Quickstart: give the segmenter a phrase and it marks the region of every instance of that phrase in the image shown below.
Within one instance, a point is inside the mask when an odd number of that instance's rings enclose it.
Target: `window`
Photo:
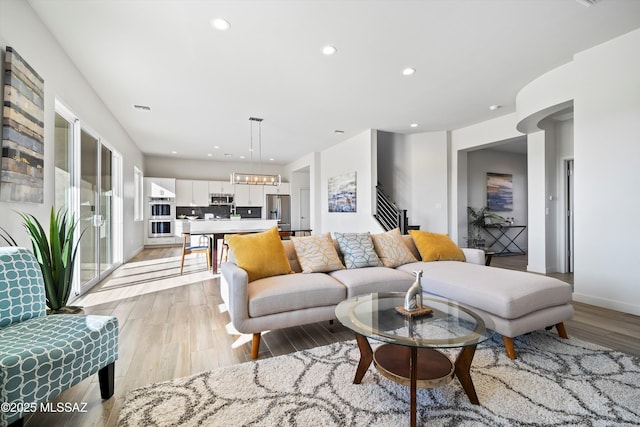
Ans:
[[[144,206],[143,201],[143,175],[141,170],[134,166],[134,192],[135,190],[134,199],[134,221],[143,221],[143,210]]]

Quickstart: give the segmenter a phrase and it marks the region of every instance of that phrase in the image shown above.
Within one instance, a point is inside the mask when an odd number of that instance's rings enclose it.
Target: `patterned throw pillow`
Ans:
[[[291,237],[303,273],[323,272],[327,272],[344,269],[329,233],[319,235],[299,237]]]
[[[383,265],[386,267],[394,268],[406,264],[418,261],[408,248],[404,243],[399,228],[384,233],[372,235],[372,238],[375,250]]]
[[[341,233],[335,232],[334,234],[345,260],[345,265],[347,269],[368,267],[383,266],[375,251],[372,239],[370,233]]]
[[[445,234],[434,233],[416,230],[409,230],[409,233],[412,237],[424,262],[445,260],[460,261],[464,262],[466,260],[463,251]]]

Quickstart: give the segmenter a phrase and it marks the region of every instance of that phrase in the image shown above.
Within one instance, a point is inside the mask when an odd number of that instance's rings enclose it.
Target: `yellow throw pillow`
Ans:
[[[445,234],[434,233],[416,230],[409,230],[409,233],[413,239],[423,261],[427,262],[432,261],[446,260],[461,261],[466,261],[463,251]]]
[[[249,282],[263,278],[273,276],[293,273],[287,258],[285,252],[277,227],[274,227],[264,232],[247,234],[225,235],[225,240],[233,254],[237,265],[248,273]]]
[[[330,234],[326,234],[301,237],[291,237],[303,273],[328,272],[343,269],[345,268],[339,257]]]

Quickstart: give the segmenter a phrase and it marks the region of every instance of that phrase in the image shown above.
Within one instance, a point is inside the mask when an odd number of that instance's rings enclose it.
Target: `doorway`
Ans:
[[[299,201],[300,201],[299,211],[300,215],[300,222],[299,222],[301,230],[308,230],[311,228],[310,223],[310,192],[309,188],[301,188]]]

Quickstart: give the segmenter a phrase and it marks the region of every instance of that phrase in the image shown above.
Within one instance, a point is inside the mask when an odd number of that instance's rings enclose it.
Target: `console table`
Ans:
[[[485,227],[485,229],[492,239],[485,247],[493,249],[496,256],[505,255],[523,255],[527,253],[514,241],[524,232],[527,226],[525,225],[515,225],[491,224]],[[494,244],[498,247],[493,248]]]

